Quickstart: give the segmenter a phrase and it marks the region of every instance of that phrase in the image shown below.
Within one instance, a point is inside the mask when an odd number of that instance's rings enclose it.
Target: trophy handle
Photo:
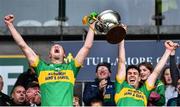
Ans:
[[[97,22],[97,18],[98,14],[95,12],[91,12],[89,16],[84,16],[82,20],[83,25],[88,25],[89,26],[91,30],[94,30],[92,31],[96,34],[97,33],[95,29],[92,28],[91,24],[95,22],[96,20]]]

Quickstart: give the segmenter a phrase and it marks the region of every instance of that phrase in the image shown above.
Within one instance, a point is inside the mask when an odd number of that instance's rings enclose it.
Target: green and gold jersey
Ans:
[[[115,103],[116,101],[117,106],[147,106],[147,100],[153,87],[148,86],[147,82],[145,82],[145,84],[138,89],[136,89],[130,85],[123,79],[121,81],[116,75],[115,91],[116,89],[115,99]]]
[[[41,105],[44,106],[72,106],[73,104],[73,89],[76,77],[81,65],[75,60],[74,59],[67,63],[59,64],[48,64],[38,58],[37,57],[36,63],[32,65],[34,67],[35,71],[38,76],[39,86],[40,84],[41,96]]]

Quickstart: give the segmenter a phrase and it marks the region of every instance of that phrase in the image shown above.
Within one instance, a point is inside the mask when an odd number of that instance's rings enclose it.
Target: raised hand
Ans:
[[[165,45],[166,49],[173,51],[174,50],[178,47],[179,47],[179,44],[177,43],[172,42],[174,41],[168,40],[166,42],[165,40]]]
[[[108,80],[104,79],[100,81],[99,84],[99,88],[100,90],[104,89],[107,85],[107,81]]]
[[[125,29],[126,33],[128,29],[127,26],[128,25],[122,24],[120,25]]]
[[[15,18],[14,15],[10,14],[11,15],[8,15],[4,17],[4,21],[6,25],[12,24]]]

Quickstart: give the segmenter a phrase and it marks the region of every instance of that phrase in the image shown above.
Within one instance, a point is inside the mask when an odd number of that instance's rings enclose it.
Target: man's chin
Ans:
[[[57,56],[53,58],[56,60],[59,60],[60,58],[61,57]]]
[[[141,78],[142,81],[145,81],[147,79],[145,78]]]

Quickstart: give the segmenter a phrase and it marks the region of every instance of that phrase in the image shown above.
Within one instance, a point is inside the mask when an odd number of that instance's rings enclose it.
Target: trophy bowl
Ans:
[[[106,10],[102,12],[97,16],[97,19],[95,25],[95,29],[101,33],[105,34],[106,35],[106,39],[109,43],[114,44],[116,44],[120,42],[124,39],[126,34],[126,30],[122,27],[120,22],[121,18],[119,14],[118,13],[118,12],[111,10]]]

